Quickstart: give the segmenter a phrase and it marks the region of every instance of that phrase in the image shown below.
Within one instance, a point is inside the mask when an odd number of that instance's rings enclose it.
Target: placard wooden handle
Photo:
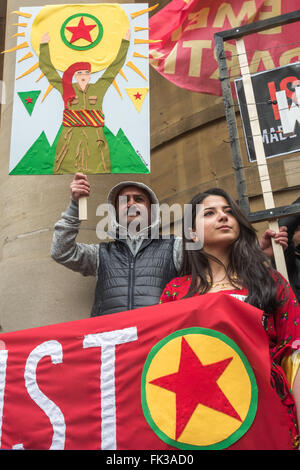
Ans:
[[[79,220],[87,220],[87,200],[88,198],[84,196],[83,196],[81,197],[80,197],[78,202],[79,212]]]
[[[272,245],[276,268],[287,281],[289,281],[286,265],[283,247],[274,241],[274,238],[272,238]],[[273,220],[269,221],[269,228],[278,234],[279,230],[279,225],[277,220],[271,221]]]
[[[265,208],[270,209],[275,207],[275,204],[270,179],[266,158],[256,104],[255,98],[247,56],[245,47],[244,40],[241,38],[236,41],[236,44],[241,72],[243,78],[243,82],[247,108],[249,116],[251,130],[257,162],[259,176],[261,185]],[[284,253],[282,246],[276,243],[272,237],[272,245],[276,268],[287,281],[288,277]],[[269,228],[276,232],[279,232],[278,220],[269,220]]]

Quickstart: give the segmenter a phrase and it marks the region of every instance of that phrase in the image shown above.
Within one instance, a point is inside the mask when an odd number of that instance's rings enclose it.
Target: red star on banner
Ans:
[[[186,341],[182,336],[181,353],[180,362],[178,372],[158,378],[150,382],[150,383],[166,389],[176,394],[176,440],[179,438],[199,403],[203,405],[228,415],[242,422],[240,417],[228,400],[217,383],[217,381],[233,358],[229,358],[204,366]]]
[[[96,27],[96,25],[86,25],[82,16],[79,22],[79,24],[75,27],[67,27],[65,28],[71,32],[72,32],[72,37],[70,41],[71,44],[76,41],[80,39],[84,39],[92,43],[92,39],[90,35],[90,31]]]
[[[142,96],[138,91],[134,96],[136,100],[139,99],[141,99]]]
[[[27,104],[32,103],[32,99],[29,95],[29,97],[25,99],[25,100]]]

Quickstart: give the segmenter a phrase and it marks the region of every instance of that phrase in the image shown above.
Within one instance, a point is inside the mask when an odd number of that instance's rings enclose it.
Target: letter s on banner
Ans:
[[[53,436],[51,445],[49,450],[63,450],[65,443],[65,432],[66,428],[64,416],[58,406],[54,404],[51,400],[42,393],[37,384],[36,373],[37,365],[42,358],[49,355],[53,364],[62,363],[62,345],[57,341],[51,340],[43,343],[36,347],[29,355],[26,363],[24,376],[26,388],[30,396],[33,400],[44,412],[48,416],[53,428]],[[18,447],[13,448],[20,448],[20,444]]]

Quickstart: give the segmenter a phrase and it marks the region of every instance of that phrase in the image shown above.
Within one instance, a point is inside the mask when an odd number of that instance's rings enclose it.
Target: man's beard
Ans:
[[[119,217],[119,222],[121,226],[127,227],[127,231],[132,235],[136,235],[143,230],[144,230],[149,226],[148,213],[144,214],[138,209],[134,209],[130,208],[122,217]],[[136,216],[134,219],[130,220],[127,219],[131,216]]]

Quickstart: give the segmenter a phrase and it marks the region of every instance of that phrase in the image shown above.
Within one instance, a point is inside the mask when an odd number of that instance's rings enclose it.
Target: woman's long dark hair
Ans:
[[[201,204],[206,197],[213,195],[224,197],[231,209],[233,215],[239,224],[240,232],[238,239],[233,243],[230,254],[229,263],[226,271],[229,279],[233,285],[237,285],[237,282],[248,290],[247,303],[261,309],[266,313],[270,314],[274,312],[279,304],[276,295],[277,291],[275,281],[272,275],[272,269],[270,265],[270,261],[260,248],[255,230],[248,221],[235,201],[224,190],[217,188],[213,188],[195,196],[190,202],[191,206],[191,214],[189,227],[195,230],[195,221],[197,213],[197,205]],[[213,282],[209,260],[213,260],[222,265],[221,261],[205,252],[203,248],[192,250],[188,250],[188,244],[193,243],[188,231],[187,223],[188,225],[187,214],[185,214],[183,228],[183,257],[180,275],[192,275],[192,281],[188,292],[184,298],[190,297],[198,293],[203,294],[209,291]],[[237,280],[234,278],[237,274]]]

